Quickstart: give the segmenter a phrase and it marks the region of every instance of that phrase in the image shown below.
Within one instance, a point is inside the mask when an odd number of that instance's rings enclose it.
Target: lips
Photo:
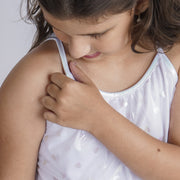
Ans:
[[[91,55],[87,55],[83,57],[87,58],[94,58],[98,57],[101,53],[99,52],[97,52]]]

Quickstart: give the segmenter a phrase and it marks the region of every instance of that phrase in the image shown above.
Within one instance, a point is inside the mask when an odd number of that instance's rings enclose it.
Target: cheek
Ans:
[[[103,39],[96,45],[97,49],[104,53],[114,53],[125,47],[129,41],[129,37],[128,33],[120,31],[112,33],[110,36],[109,36],[104,39]]]
[[[107,43],[109,44],[105,46],[105,44],[102,48],[102,49],[101,53],[102,52],[105,54],[110,54],[115,53],[121,49],[123,47],[121,43],[118,41],[114,42],[116,41],[111,41],[113,42]]]
[[[57,38],[61,40],[62,42],[67,43],[69,42],[69,36],[68,36],[61,32],[54,29],[53,30],[53,31]]]

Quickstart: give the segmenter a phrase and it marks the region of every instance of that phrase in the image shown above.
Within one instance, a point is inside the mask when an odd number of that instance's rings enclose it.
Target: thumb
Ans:
[[[79,67],[75,61],[70,61],[69,65],[70,67],[70,69],[73,75],[76,80],[82,83],[89,84],[93,84],[92,80],[85,74],[83,70]]]

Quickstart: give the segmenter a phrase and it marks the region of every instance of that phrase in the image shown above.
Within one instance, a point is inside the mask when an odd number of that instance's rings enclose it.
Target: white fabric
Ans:
[[[46,131],[40,147],[37,174],[37,180],[137,180],[141,179],[134,174],[115,156],[100,142],[92,135],[85,131],[67,128],[47,121]],[[117,111],[120,113],[133,123],[150,135],[162,141],[167,142],[170,116],[170,108],[178,78],[177,74],[173,66],[161,49],[162,52],[158,52],[152,63],[147,71],[138,83],[137,83],[132,87],[124,91],[112,93],[100,91],[105,100]],[[56,41],[58,47],[65,73],[69,77],[73,78],[68,66],[67,61],[61,41],[54,37],[48,38]]]

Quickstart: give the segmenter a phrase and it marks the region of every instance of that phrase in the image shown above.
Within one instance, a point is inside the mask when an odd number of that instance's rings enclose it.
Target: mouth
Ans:
[[[89,58],[89,59],[98,57],[101,53],[100,52],[96,52],[96,53],[89,55],[84,56],[84,58]]]

